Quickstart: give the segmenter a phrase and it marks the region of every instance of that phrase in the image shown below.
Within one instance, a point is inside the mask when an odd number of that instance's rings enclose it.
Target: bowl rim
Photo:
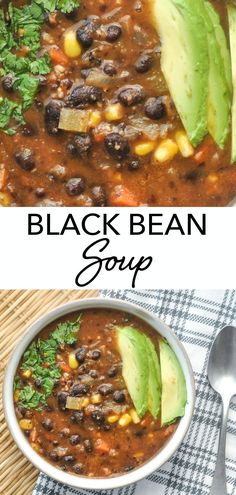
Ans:
[[[192,367],[184,347],[170,327],[161,320],[153,313],[135,304],[118,299],[96,297],[98,298],[85,298],[63,304],[44,314],[31,324],[17,344],[10,357],[9,362],[5,370],[3,386],[3,408],[6,421],[11,434],[17,446],[28,460],[39,470],[60,483],[79,489],[105,490],[122,487],[141,480],[161,467],[176,451],[182,442],[189,428],[193,415],[195,400],[195,385]],[[15,413],[13,395],[13,383],[16,370],[23,353],[28,346],[40,331],[52,322],[67,314],[82,310],[100,308],[121,310],[139,317],[166,338],[178,357],[185,376],[188,398],[184,415],[180,420],[178,427],[173,435],[160,451],[144,464],[130,472],[109,478],[91,478],[64,472],[48,462],[31,447],[20,428]]]

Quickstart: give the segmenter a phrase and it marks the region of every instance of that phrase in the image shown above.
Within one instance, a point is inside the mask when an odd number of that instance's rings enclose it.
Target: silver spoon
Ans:
[[[225,452],[228,414],[230,402],[232,398],[236,393],[236,328],[231,326],[227,326],[220,331],[213,344],[210,353],[208,363],[208,377],[211,387],[221,396],[222,402],[222,421],[219,441],[217,461],[212,485],[210,495],[227,495],[227,491],[225,465]]]

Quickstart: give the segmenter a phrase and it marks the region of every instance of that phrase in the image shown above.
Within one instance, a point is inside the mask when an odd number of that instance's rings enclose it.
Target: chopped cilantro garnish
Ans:
[[[41,32],[45,17],[48,12],[52,12],[58,10],[64,13],[69,13],[79,6],[79,0],[31,0],[30,2],[18,8],[9,3],[5,17],[3,9],[0,10],[0,76],[8,75],[12,76],[14,83],[13,88],[18,98],[17,102],[7,98],[2,99],[0,103],[0,130],[10,134],[15,134],[15,123],[24,123],[24,119],[23,114],[33,103],[38,90],[39,82],[39,76],[48,74],[51,69],[51,62],[48,53],[41,54]],[[24,48],[25,51],[24,56],[19,56],[17,52]]]
[[[57,381],[61,376],[61,370],[58,366],[56,360],[56,356],[58,349],[61,345],[70,345],[76,342],[77,338],[77,333],[80,328],[81,319],[80,317],[74,322],[68,321],[58,324],[55,330],[51,333],[47,339],[41,339],[39,338],[31,344],[24,354],[21,366],[21,371],[30,370],[32,379],[37,381],[39,385],[39,390],[35,389],[32,383],[22,386],[19,375],[15,377],[14,389],[20,389],[19,398],[19,403],[27,409],[39,409],[46,404],[46,400],[50,396]]]

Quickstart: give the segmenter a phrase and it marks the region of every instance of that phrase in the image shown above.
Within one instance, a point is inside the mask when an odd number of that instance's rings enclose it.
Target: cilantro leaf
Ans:
[[[35,75],[38,74],[44,75],[49,73],[51,69],[51,60],[47,52],[42,57],[38,58],[30,63],[30,69],[31,73]]]
[[[69,13],[71,12],[79,6],[79,4],[78,0],[58,0],[57,3],[57,9],[61,11],[63,13]]]
[[[16,81],[14,84],[14,88],[18,90],[21,96],[22,100],[22,110],[24,111],[28,109],[32,104],[36,95],[38,88],[39,82],[38,78],[33,77],[28,75],[29,74],[22,74]]]
[[[0,130],[2,130],[6,133],[10,135],[14,135],[15,131],[12,127],[8,128],[8,127],[13,118],[14,119],[19,122],[21,117],[21,108],[18,104],[18,103],[7,98],[0,98]]]
[[[27,409],[36,409],[39,405],[39,404],[44,402],[44,398],[42,394],[33,388],[32,385],[27,385],[22,389],[21,390],[19,396],[20,403]]]
[[[77,341],[76,332],[78,332],[79,331],[81,322],[81,315],[75,322],[71,322],[69,321],[59,324],[55,331],[52,333],[52,337],[56,340],[58,344],[65,344],[63,343],[70,345]]]

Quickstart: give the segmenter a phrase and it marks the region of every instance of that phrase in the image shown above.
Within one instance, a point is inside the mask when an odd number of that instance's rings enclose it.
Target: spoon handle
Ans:
[[[227,495],[226,473],[225,466],[225,452],[226,442],[227,424],[229,408],[230,403],[230,399],[223,399],[222,406],[222,420],[220,433],[218,450],[217,459],[214,476],[213,481],[211,488],[210,495]]]

